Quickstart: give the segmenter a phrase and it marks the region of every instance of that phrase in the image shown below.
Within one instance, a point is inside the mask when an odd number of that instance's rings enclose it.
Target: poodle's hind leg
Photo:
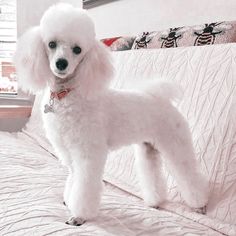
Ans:
[[[64,146],[62,142],[57,141],[56,143],[53,143],[54,148],[57,156],[63,165],[67,167],[69,172],[65,184],[63,196],[63,204],[66,205],[68,205],[67,204],[70,194],[72,186],[72,179],[73,175],[72,171],[71,162],[70,154]]]
[[[178,187],[181,193],[181,195],[187,204],[187,205],[196,210],[196,212],[200,212],[204,213],[206,205],[208,201],[208,184],[207,180],[203,175],[200,170],[199,163],[195,160],[193,155],[189,156],[187,152],[183,151],[183,153],[178,155],[176,150],[174,158],[170,158],[167,153],[163,154],[166,158],[165,163],[167,168],[176,181]]]
[[[54,129],[52,130],[49,123],[45,122],[45,127],[48,132],[47,133],[47,137],[52,145],[54,149],[56,155],[60,161],[62,165],[67,167],[69,171],[69,174],[66,181],[64,189],[63,200],[63,204],[66,206],[69,198],[70,192],[72,185],[72,177],[71,158],[70,153],[66,147],[65,146],[62,138]],[[49,131],[50,129],[50,133]]]
[[[157,141],[159,149],[162,154],[164,159],[165,165],[175,180],[183,198],[188,205],[193,208],[204,208],[208,202],[209,188],[207,178],[201,173],[200,164],[196,159],[195,156],[191,139],[191,135],[187,124],[182,122],[182,124],[177,126],[179,130],[175,131],[166,130],[166,134],[173,134],[171,135],[164,135]]]
[[[65,184],[63,198],[64,198],[63,203],[65,205],[67,205],[67,202],[69,198],[70,192],[72,185],[72,174],[71,161],[70,154],[66,148],[65,149],[63,141],[59,137],[55,135],[53,137],[53,133],[49,136],[48,134],[51,143],[54,148],[56,155],[59,159],[62,165],[67,167],[69,171],[69,175],[68,176]]]
[[[139,179],[139,182],[145,204],[151,207],[157,208],[164,200],[166,197],[166,191],[164,178],[162,168],[162,162],[159,151],[153,147],[150,143],[146,143],[146,142],[135,146],[136,155],[135,162],[137,171],[137,175]]]

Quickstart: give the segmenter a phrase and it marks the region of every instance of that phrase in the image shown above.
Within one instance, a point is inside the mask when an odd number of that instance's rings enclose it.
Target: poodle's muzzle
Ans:
[[[81,60],[83,59],[84,55],[85,54],[81,51],[84,50],[80,48],[76,42],[68,42],[60,40],[51,41],[48,43],[46,43],[47,47],[47,54],[49,59],[51,72],[59,79],[60,78],[64,80],[65,79],[72,76],[74,73]]]

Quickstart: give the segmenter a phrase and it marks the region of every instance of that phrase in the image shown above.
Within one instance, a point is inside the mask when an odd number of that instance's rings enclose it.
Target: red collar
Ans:
[[[57,98],[56,99],[60,100],[65,97],[70,93],[68,92],[70,92],[74,89],[68,88],[64,89],[63,89],[58,92],[52,92],[51,90],[51,99]]]

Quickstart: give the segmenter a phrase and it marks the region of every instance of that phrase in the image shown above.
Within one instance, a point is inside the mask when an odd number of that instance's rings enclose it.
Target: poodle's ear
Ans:
[[[16,51],[13,59],[16,67],[18,82],[19,86],[23,91],[28,92],[35,93],[43,89],[47,86],[47,82],[52,75],[49,67],[49,63],[41,36],[39,27],[34,27],[29,30],[18,40],[17,45]]]
[[[95,45],[86,53],[83,60],[79,66],[79,79],[80,83],[79,87],[81,88],[81,93],[88,98],[92,98],[97,96],[97,95],[102,93],[110,84],[111,79],[113,74],[113,67],[111,61],[111,55],[107,48],[106,48],[104,44],[98,41],[95,41]]]

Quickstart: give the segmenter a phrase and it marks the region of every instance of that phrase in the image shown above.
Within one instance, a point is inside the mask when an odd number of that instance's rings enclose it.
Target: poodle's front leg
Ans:
[[[72,156],[73,158],[72,169],[73,167],[73,181],[68,202],[68,207],[72,214],[72,217],[65,223],[72,225],[81,225],[87,220],[94,218],[98,213],[103,184],[102,179],[104,168],[107,152],[103,147],[96,148],[86,148],[86,151],[75,151]]]

